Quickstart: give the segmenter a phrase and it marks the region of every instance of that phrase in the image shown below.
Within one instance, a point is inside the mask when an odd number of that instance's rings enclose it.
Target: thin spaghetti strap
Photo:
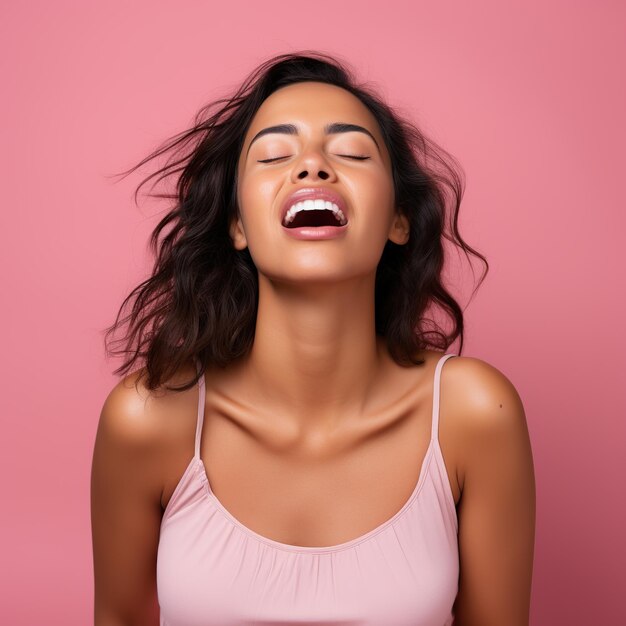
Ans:
[[[203,422],[204,418],[204,413],[206,392],[204,374],[198,379],[198,397],[197,418],[197,422],[195,440],[195,447],[194,458],[200,459],[200,446]],[[200,363],[198,359],[196,359],[197,372],[199,373],[200,369]]]
[[[433,390],[432,420],[431,433],[431,440],[438,439],[439,414],[440,402],[441,372],[443,365],[448,358],[458,355],[456,355],[451,353],[442,355],[437,363],[435,370]]]

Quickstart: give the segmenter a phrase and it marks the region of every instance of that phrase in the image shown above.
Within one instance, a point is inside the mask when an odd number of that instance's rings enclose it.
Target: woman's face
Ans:
[[[302,283],[308,281],[334,281],[375,272],[387,239],[403,245],[408,240],[408,221],[395,211],[390,159],[374,115],[356,97],[339,87],[317,82],[302,82],[284,87],[271,94],[259,108],[246,134],[238,165],[237,193],[239,216],[230,231],[236,249],[247,247],[259,272],[273,279]],[[300,239],[293,237],[283,225],[282,212],[289,194],[306,187],[327,189],[338,194],[346,205],[348,222],[340,235],[332,238]],[[370,132],[351,131],[325,134],[325,126],[336,123],[357,125]],[[258,132],[271,126],[292,124],[298,133],[269,132],[254,139]],[[368,156],[358,160],[350,156]]]

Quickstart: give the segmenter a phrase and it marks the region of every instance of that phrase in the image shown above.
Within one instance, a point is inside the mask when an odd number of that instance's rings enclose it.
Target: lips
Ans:
[[[309,187],[299,189],[287,196],[283,203],[280,214],[281,225],[287,212],[295,203],[308,199],[322,199],[336,204],[342,211],[347,221],[349,221],[349,216],[346,203],[339,193],[329,188],[317,187]]]

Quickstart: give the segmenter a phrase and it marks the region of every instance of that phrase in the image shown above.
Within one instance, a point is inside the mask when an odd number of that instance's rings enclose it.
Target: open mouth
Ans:
[[[287,228],[312,227],[333,226],[338,227],[343,225],[338,217],[333,212],[323,209],[319,210],[315,210],[302,211],[298,212],[292,220],[283,224]]]
[[[284,216],[282,224],[285,228],[316,227],[341,227],[347,225],[347,220],[342,210],[334,202],[326,201],[322,199],[307,199],[293,205]]]

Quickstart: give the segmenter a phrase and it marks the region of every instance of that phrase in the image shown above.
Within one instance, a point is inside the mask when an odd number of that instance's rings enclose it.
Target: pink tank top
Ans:
[[[431,437],[414,490],[400,510],[385,522],[365,534],[344,543],[323,547],[294,546],[269,539],[249,529],[232,516],[213,494],[200,453],[200,445],[205,403],[204,376],[199,379],[199,401],[194,455],[174,491],[162,517],[157,559],[157,586],[161,626],[307,625],[360,626],[451,626],[453,619],[452,607],[458,590],[459,561],[458,544],[458,523],[454,501],[438,438],[440,380],[442,365],[455,354],[444,354],[437,363],[434,378]]]

